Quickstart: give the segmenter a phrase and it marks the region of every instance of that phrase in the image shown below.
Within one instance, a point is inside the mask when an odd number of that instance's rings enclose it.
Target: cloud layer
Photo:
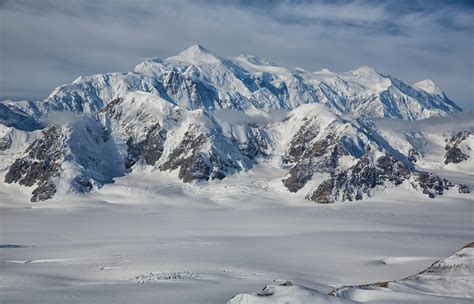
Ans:
[[[364,65],[372,66],[382,73],[394,75],[408,82],[431,78],[454,100],[465,109],[474,109],[474,58],[474,6],[468,1],[387,1],[383,2],[367,1],[230,1],[205,0],[117,1],[110,0],[0,1],[0,73],[0,98],[25,99],[43,99],[56,86],[69,82],[81,75],[117,71],[128,71],[144,58],[157,56],[164,58],[175,54],[195,43],[200,43],[221,56],[232,56],[244,53],[257,55],[273,62],[292,67],[298,66],[310,70],[325,68],[335,71],[344,71]]]

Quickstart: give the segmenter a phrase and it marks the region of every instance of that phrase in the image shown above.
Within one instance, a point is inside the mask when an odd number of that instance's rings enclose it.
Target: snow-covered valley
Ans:
[[[4,303],[146,303],[225,303],[237,294],[255,291],[276,280],[288,280],[325,294],[337,287],[372,283],[400,279],[421,271],[437,260],[450,255],[473,239],[473,197],[450,194],[434,199],[413,191],[389,191],[380,196],[355,203],[340,203],[325,205],[310,203],[301,195],[289,193],[262,167],[252,173],[243,173],[211,184],[184,184],[176,178],[161,172],[150,174],[139,173],[117,179],[115,184],[107,184],[101,191],[80,195],[63,195],[41,203],[28,203],[28,191],[17,185],[1,184],[1,266],[0,297]],[[414,294],[407,297],[406,303],[469,303],[466,298],[438,298],[432,295]],[[379,303],[376,297],[370,297],[372,303]]]

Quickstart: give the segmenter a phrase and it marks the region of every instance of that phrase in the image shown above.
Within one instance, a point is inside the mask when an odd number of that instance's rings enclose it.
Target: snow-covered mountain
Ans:
[[[299,285],[295,285],[288,280],[265,286],[260,292],[238,294],[226,303],[229,304],[301,303],[325,303],[329,304],[344,303],[447,303],[455,302],[470,303],[474,295],[472,288],[474,281],[473,273],[474,259],[474,243],[470,243],[455,253],[434,263],[429,267],[421,272],[396,281],[382,282],[357,286],[345,286],[335,289],[329,294],[322,293],[314,289]]]
[[[347,113],[363,114],[378,117],[387,117],[407,119],[411,120],[445,115],[462,110],[453,102],[430,80],[421,81],[411,86],[391,76],[381,74],[369,67],[364,67],[351,71],[338,74],[325,70],[313,73],[300,68],[290,69],[266,62],[255,56],[243,55],[231,58],[222,58],[199,45],[194,45],[181,53],[163,60],[152,58],[137,65],[133,71],[128,73],[111,73],[80,77],[70,84],[63,85],[55,89],[46,100],[35,102],[5,102],[35,116],[42,116],[52,111],[73,111],[79,113],[87,113],[96,112],[115,99],[135,90],[149,92],[185,109],[203,109],[209,111],[220,109],[250,110],[255,109],[270,110],[281,109],[292,110],[302,104],[313,103],[324,103],[338,114]]]
[[[389,297],[393,299],[400,299],[407,294],[426,295],[433,296],[434,301],[438,296],[443,303],[449,303],[451,298],[464,298],[468,301],[472,301],[474,294],[472,287],[474,283],[473,269],[474,263],[474,243],[470,243],[451,255],[435,262],[429,267],[421,272],[396,281],[381,282],[377,283],[358,286],[347,286],[336,289],[333,294],[339,297],[360,302],[372,301],[377,300],[383,302],[387,297],[388,292],[393,294]]]
[[[430,79],[409,85],[391,76],[383,75],[368,67],[338,74],[325,70],[312,73],[299,68],[290,69],[269,63],[255,56],[244,55],[224,59],[197,45],[164,60],[153,58],[138,64],[132,72],[101,74],[78,78],[72,83],[58,87],[43,101],[5,101],[0,104],[0,123],[3,129],[0,144],[0,159],[5,171],[5,182],[34,187],[32,201],[49,199],[57,192],[88,192],[141,166],[174,174],[184,182],[207,181],[250,170],[261,161],[270,160],[275,167],[284,168],[288,173],[281,177],[282,186],[292,192],[305,192],[308,199],[321,203],[364,199],[388,187],[400,186],[421,191],[431,197],[442,194],[452,187],[463,193],[470,191],[467,186],[455,184],[432,173],[423,172],[421,164],[433,164],[458,170],[472,167],[472,126],[461,126],[455,130],[420,131],[415,129],[399,132],[380,126],[374,119],[398,119],[406,122],[431,117],[444,117],[462,111]],[[442,158],[425,146],[429,142],[445,148]]]

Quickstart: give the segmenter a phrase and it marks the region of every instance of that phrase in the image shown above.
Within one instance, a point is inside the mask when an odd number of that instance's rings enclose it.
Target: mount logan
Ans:
[[[231,58],[222,58],[196,44],[178,55],[163,60],[152,58],[141,63],[130,73],[111,73],[80,77],[73,82],[56,88],[44,101],[4,101],[0,103],[0,169],[5,182],[32,187],[31,201],[47,200],[59,193],[92,191],[143,166],[173,174],[186,183],[211,182],[265,164],[285,171],[279,183],[290,192],[303,192],[309,200],[319,203],[361,200],[389,188],[404,187],[435,197],[449,191],[469,194],[470,188],[461,183],[443,178],[443,171],[474,172],[472,149],[474,144],[472,123],[463,123],[462,109],[452,101],[429,79],[409,85],[394,77],[381,74],[368,66],[344,73],[334,73],[326,69],[316,72],[280,67],[254,56],[244,55]],[[430,121],[453,119],[459,122],[455,128],[429,128]]]

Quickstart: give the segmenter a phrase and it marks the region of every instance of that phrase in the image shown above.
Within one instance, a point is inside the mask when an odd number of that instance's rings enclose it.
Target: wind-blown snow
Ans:
[[[430,94],[438,95],[442,95],[444,93],[443,92],[432,80],[428,79],[414,83],[413,86],[414,87],[420,89]]]

